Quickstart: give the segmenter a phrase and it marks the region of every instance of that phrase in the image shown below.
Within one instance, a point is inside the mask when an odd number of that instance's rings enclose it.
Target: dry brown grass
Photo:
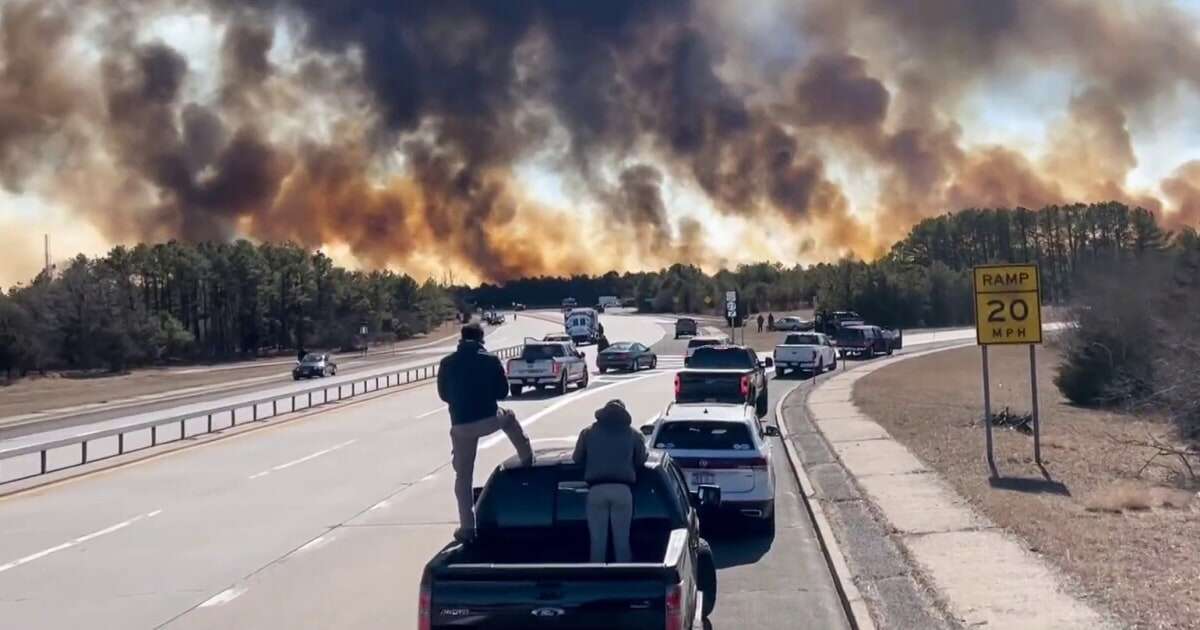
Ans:
[[[1038,494],[996,489],[989,484],[984,452],[980,351],[974,347],[933,354],[875,372],[858,382],[854,397],[859,406],[937,471],[995,523],[1015,533],[1078,581],[1079,586],[1136,628],[1200,628],[1200,504],[1183,468],[1166,457],[1138,474],[1155,450],[1136,446],[1150,435],[1167,436],[1171,429],[1158,419],[1076,407],[1066,404],[1052,383],[1058,358],[1053,347],[1039,348],[1039,393],[1045,466],[1054,479],[1066,485],[1070,495]],[[1010,406],[1015,413],[1030,411],[1028,356],[1026,348],[1002,348],[991,351],[993,410]],[[998,466],[1004,476],[1041,478],[1033,461],[1032,438],[1006,429],[994,432]]]

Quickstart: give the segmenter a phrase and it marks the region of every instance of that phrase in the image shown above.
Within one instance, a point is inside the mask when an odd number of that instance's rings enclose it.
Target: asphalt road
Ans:
[[[417,585],[424,562],[449,539],[455,525],[447,416],[431,385],[331,405],[313,415],[0,499],[0,619],[4,628],[415,628]],[[744,538],[734,526],[711,534],[719,569],[719,595],[712,628],[846,628],[835,590],[780,444],[775,443],[778,523],[774,538]],[[609,398],[622,397],[639,424],[663,409],[671,397],[671,377],[680,364],[682,343],[662,339],[671,319],[635,316],[604,316],[609,338],[656,344],[660,351],[660,369],[631,375],[593,373],[591,387],[560,397],[531,395],[509,402],[534,440],[572,439],[591,419],[592,411]],[[477,484],[512,450],[500,434],[483,442],[476,471]],[[772,403],[799,382],[788,380],[771,383]]]

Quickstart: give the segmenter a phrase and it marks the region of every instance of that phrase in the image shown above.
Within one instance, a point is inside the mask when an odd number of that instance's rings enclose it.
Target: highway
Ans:
[[[447,414],[431,383],[360,397],[252,431],[0,498],[0,619],[4,628],[415,628],[417,582],[425,561],[449,540],[455,525]],[[719,569],[719,597],[711,628],[847,628],[836,590],[780,444],[776,444],[778,527],[772,539],[743,538],[734,529],[711,536]],[[610,340],[636,340],[657,347],[660,369],[633,374],[593,374],[591,387],[562,396],[530,394],[509,402],[535,441],[570,440],[591,420],[593,410],[610,398],[622,398],[639,424],[663,409],[672,396],[672,373],[681,366],[683,343],[669,339],[670,318],[607,314],[603,319]],[[559,330],[554,315],[524,315],[489,336],[490,347],[518,344],[525,337]],[[475,475],[478,484],[512,449],[500,434],[483,441]],[[778,399],[804,380],[773,381],[771,410]],[[0,442],[0,450],[11,442],[41,439],[63,428]],[[290,387],[271,384],[247,396]],[[450,349],[436,346],[423,363]],[[87,425],[128,422],[126,416]],[[594,366],[594,346],[585,350]],[[179,407],[149,413],[178,413]]]

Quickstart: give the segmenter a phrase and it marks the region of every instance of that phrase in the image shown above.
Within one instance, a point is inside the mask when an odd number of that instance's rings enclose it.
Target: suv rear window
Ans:
[[[817,335],[811,334],[802,335],[794,334],[786,336],[785,344],[790,345],[821,345],[821,340]]]
[[[535,360],[548,359],[565,356],[565,352],[562,345],[558,344],[547,344],[545,345],[526,345],[522,352],[521,358],[524,360]]]
[[[732,422],[694,421],[666,421],[660,428],[655,438],[654,448],[665,449],[721,450],[750,450],[754,448],[750,433],[745,424]]]
[[[689,368],[730,369],[752,369],[757,367],[752,360],[748,351],[742,348],[709,348],[699,348],[692,357],[689,364]]]

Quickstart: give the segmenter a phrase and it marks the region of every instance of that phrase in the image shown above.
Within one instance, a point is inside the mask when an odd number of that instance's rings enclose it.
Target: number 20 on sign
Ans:
[[[1040,281],[1037,265],[995,265],[974,267],[974,285],[977,340],[980,345],[1017,344],[1038,344],[1042,342],[1042,332],[1040,308]]]

